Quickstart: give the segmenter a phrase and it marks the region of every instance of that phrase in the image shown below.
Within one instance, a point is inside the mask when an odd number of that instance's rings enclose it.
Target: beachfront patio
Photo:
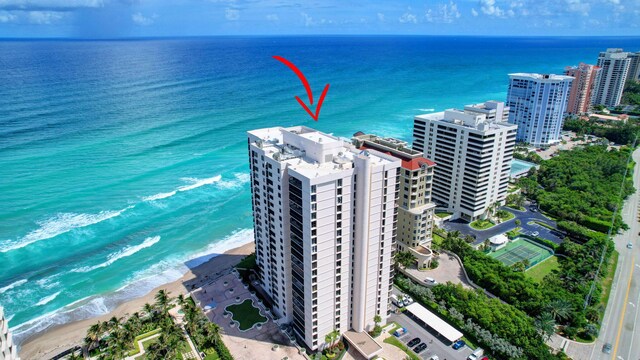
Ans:
[[[289,338],[281,332],[272,315],[259,300],[256,296],[251,294],[249,288],[242,283],[236,273],[229,272],[214,280],[206,283],[199,288],[191,292],[192,297],[201,308],[205,309],[205,315],[213,322],[219,325],[223,330],[222,338],[236,360],[247,360],[256,358],[256,354],[260,354],[260,359],[280,360],[284,358],[293,359],[304,359],[296,347],[291,345]],[[254,306],[258,308],[261,314],[267,318],[267,323],[253,325],[251,329],[244,331],[238,330],[238,324],[232,318],[230,314],[225,314],[225,308],[230,305],[237,305],[248,299],[252,300]]]

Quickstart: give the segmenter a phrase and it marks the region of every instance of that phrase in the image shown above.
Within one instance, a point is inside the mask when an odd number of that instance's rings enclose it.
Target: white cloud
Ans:
[[[235,21],[239,19],[240,17],[240,11],[236,9],[228,8],[226,8],[225,11],[225,18],[230,21]]]
[[[481,9],[480,7],[480,9],[483,14],[491,16],[501,17],[505,17],[505,13],[503,9],[502,9],[498,6],[496,6],[496,1],[494,0],[480,0]]]
[[[6,11],[0,11],[0,23],[6,23],[15,22],[18,20],[18,16],[10,12]]]
[[[313,18],[306,13],[304,12],[302,12],[300,13],[303,18],[305,27],[313,26],[317,24],[313,19]]]
[[[377,17],[380,22],[384,22],[385,20],[385,15],[382,13],[377,13]]]
[[[138,12],[133,14],[132,15],[132,21],[136,24],[142,26],[148,26],[154,23],[155,19],[159,16],[156,14],[154,14],[150,17],[145,17],[142,13]]]
[[[417,19],[416,15],[409,12],[405,12],[399,19],[399,22],[402,23],[412,23],[416,24],[417,23]]]
[[[471,12],[474,17],[476,17],[480,14],[478,14],[477,9],[476,11],[474,7],[473,9],[472,7]]]
[[[580,0],[566,0],[567,8],[568,10],[572,12],[579,13],[583,16],[589,16],[590,8],[591,10],[591,5],[588,3],[583,2]]]
[[[428,9],[425,13],[425,18],[427,22],[438,23],[452,23],[456,19],[460,18],[461,16],[460,12],[458,11],[457,4],[450,0],[449,4],[440,4],[437,10]]]
[[[27,16],[28,21],[33,24],[38,24],[45,25],[54,23],[64,18],[67,15],[63,12],[53,11],[29,11]]]
[[[37,10],[56,9],[58,10],[80,8],[95,8],[104,6],[104,0],[0,0],[0,8],[18,10]],[[46,15],[33,15],[37,17],[42,16],[48,16]]]
[[[277,14],[269,14],[265,16],[268,21],[275,22],[279,21],[279,18]]]

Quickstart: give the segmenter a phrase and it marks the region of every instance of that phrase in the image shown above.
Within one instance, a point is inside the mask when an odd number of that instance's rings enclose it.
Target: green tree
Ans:
[[[168,310],[168,306],[171,300],[169,296],[169,292],[163,289],[160,289],[156,294],[154,298],[155,298],[156,302],[156,306],[165,314]]]
[[[414,255],[409,251],[399,251],[394,255],[394,259],[397,265],[398,264],[399,264],[406,268],[411,266],[415,263],[416,259]]]
[[[555,331],[555,321],[553,317],[550,313],[545,312],[540,315],[535,321],[536,327],[543,338],[547,341],[551,338]]]
[[[515,222],[516,227],[520,227],[521,225],[521,221],[520,219],[516,219]]]
[[[572,309],[571,303],[563,299],[557,299],[548,303],[547,309],[556,321],[568,318],[570,313]]]

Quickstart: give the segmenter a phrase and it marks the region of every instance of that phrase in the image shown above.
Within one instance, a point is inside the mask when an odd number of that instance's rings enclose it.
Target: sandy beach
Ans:
[[[164,289],[170,292],[173,298],[180,294],[186,294],[192,288],[216,278],[218,274],[238,263],[243,257],[253,252],[255,248],[254,243],[250,242],[242,246],[230,250],[221,255],[215,257],[192,269],[179,279],[175,281],[158,287],[142,297],[136,298],[121,304],[110,313],[88,319],[53,327],[27,340],[21,347],[19,355],[24,359],[48,359],[69,348],[82,344],[87,330],[92,324],[109,319],[114,316],[121,317],[140,311],[144,304],[154,302],[154,296],[158,290]]]

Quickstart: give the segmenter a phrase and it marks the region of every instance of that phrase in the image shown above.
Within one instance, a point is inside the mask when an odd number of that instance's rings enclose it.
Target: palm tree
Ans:
[[[87,332],[87,336],[85,338],[85,343],[87,347],[88,351],[92,350],[94,347],[99,341],[103,333],[104,333],[103,328],[100,323],[97,323],[90,326]]]
[[[448,232],[446,238],[448,240],[453,240],[459,238],[460,238],[461,234],[460,231],[456,230],[455,230]]]
[[[540,315],[535,321],[536,328],[540,334],[546,341],[550,339],[550,337],[554,334],[555,330],[555,321],[550,313],[545,312]]]
[[[185,304],[185,298],[183,294],[179,294],[177,298],[177,301],[180,306],[184,308]]]
[[[381,323],[382,319],[380,316],[381,315],[375,315],[373,319],[375,324],[378,325]]]
[[[161,310],[164,313],[166,313],[170,300],[171,300],[169,296],[170,293],[163,289],[162,289],[157,292],[155,296],[156,304]]]
[[[470,244],[474,242],[475,240],[475,239],[472,235],[468,234],[464,236],[464,238],[466,242]]]
[[[548,309],[555,321],[562,320],[566,320],[569,316],[572,310],[571,303],[565,300],[561,299],[557,299],[552,301],[547,305]]]
[[[334,344],[335,341],[339,338],[340,334],[338,330],[335,329],[329,333],[325,336],[325,343],[331,344],[329,346],[329,348],[333,348]]]
[[[414,255],[409,251],[399,251],[394,255],[394,259],[396,263],[396,265],[401,265],[405,267],[408,267],[415,263],[416,259]]]

